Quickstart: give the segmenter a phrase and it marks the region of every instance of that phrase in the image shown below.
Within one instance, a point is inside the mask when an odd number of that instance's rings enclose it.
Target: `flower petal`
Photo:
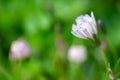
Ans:
[[[82,35],[81,35],[78,33],[74,31],[70,32],[75,36],[79,38],[86,39],[86,37],[85,37]]]
[[[94,15],[93,11],[92,13],[91,11],[91,17],[94,23],[93,27],[94,31],[94,34],[97,34],[97,28],[96,25],[97,27],[96,22]]]
[[[93,22],[92,18],[88,15],[86,14],[83,19],[84,19],[85,22]]]
[[[93,38],[92,34],[92,30],[89,24],[88,24],[84,22],[84,23],[81,24],[82,30],[84,35],[88,38]]]
[[[91,11],[91,17],[96,27],[96,21],[94,15],[93,11],[92,13]]]
[[[73,23],[72,28],[72,34],[77,37],[85,39],[85,37],[81,32],[79,28],[75,25]]]
[[[80,23],[84,22],[83,17],[85,16],[82,15],[76,18],[76,23],[78,24],[82,24]]]

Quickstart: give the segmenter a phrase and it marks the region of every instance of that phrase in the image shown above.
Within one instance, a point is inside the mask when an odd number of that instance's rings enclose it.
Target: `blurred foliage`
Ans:
[[[104,65],[101,59],[99,59],[100,53],[98,49],[89,41],[80,39],[75,37],[71,34],[71,27],[74,22],[75,24],[75,18],[80,15],[83,14],[90,14],[91,11],[93,11],[97,20],[100,19],[105,23],[105,25],[107,32],[107,36],[105,36],[105,37],[108,42],[108,51],[107,49],[108,54],[106,54],[109,60],[110,64],[112,68],[113,69],[116,63],[120,56],[120,22],[120,0],[0,0],[0,80],[12,80],[105,80],[106,70]],[[21,77],[18,69],[19,67],[18,62],[12,62],[9,60],[9,56],[10,48],[12,41],[13,41],[21,37],[27,40],[31,48],[31,54],[29,58],[25,60],[22,61],[22,73]],[[82,64],[78,64],[72,63],[67,60],[67,51],[71,45],[85,45],[87,48],[87,53],[88,57],[87,61]],[[113,72],[116,78],[120,78],[120,65],[118,62],[117,70]],[[9,75],[4,75],[7,73]],[[6,72],[5,74],[2,72]],[[100,39],[103,40],[103,38]],[[92,49],[95,48],[95,50]]]

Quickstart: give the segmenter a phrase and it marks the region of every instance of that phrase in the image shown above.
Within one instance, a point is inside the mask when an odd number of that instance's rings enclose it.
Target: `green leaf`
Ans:
[[[115,73],[120,66],[120,58],[119,58],[116,63],[114,67],[114,71]]]

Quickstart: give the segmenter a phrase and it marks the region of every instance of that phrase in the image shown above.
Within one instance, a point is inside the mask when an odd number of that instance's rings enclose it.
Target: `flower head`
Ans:
[[[87,57],[86,52],[86,48],[83,46],[71,46],[68,52],[68,60],[76,63],[83,63],[85,61]]]
[[[14,40],[11,46],[10,55],[10,59],[14,60],[21,59],[25,58],[29,55],[30,49],[26,41],[24,40],[16,40],[15,42]]]
[[[77,37],[79,38],[86,39],[93,39],[94,35],[98,34],[97,33],[97,30],[95,18],[93,12],[91,12],[91,16],[90,16],[86,14],[87,15],[82,15],[76,18],[76,24],[73,24],[72,27],[72,34]]]

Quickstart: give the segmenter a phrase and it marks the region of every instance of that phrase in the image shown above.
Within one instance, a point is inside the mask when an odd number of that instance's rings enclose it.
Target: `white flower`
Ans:
[[[87,57],[86,52],[86,48],[85,47],[81,45],[82,46],[71,46],[68,52],[68,60],[76,63],[83,63],[86,59]]]
[[[10,59],[14,60],[21,59],[25,58],[29,55],[30,49],[27,43],[25,42],[27,41],[21,40],[16,40],[15,42],[14,40],[11,46],[10,55]]]
[[[93,12],[91,12],[91,16],[90,16],[86,14],[87,15],[82,15],[76,18],[76,26],[74,23],[72,26],[72,34],[77,37],[79,38],[86,39],[93,39],[93,35],[96,35],[97,34],[97,30],[95,18]]]

